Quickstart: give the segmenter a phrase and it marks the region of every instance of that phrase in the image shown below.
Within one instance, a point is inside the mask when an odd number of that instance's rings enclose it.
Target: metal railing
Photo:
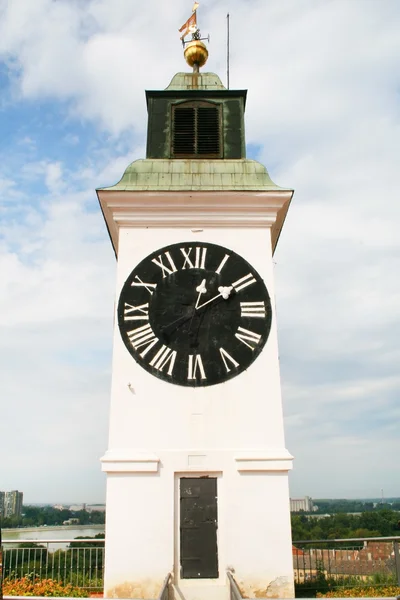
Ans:
[[[85,589],[90,593],[103,593],[104,561],[104,539],[75,539],[53,540],[48,539],[39,541],[25,540],[3,540],[3,578],[7,581],[13,581],[27,577],[33,581],[50,579],[59,583]],[[171,572],[165,578],[157,600],[172,600],[170,592]]]
[[[172,600],[172,596],[170,594],[170,583],[172,576],[171,572],[170,574],[169,572],[165,579],[161,590],[157,600],[168,600]]]
[[[296,589],[296,596],[311,597],[317,591],[358,586],[378,587],[380,585],[389,585],[400,586],[400,536],[394,537],[339,539],[329,540],[303,540],[293,542],[293,564]],[[102,592],[103,588],[104,560],[104,539],[70,539],[58,540],[50,539],[38,541],[26,540],[3,540],[3,580],[11,581],[27,577],[37,580],[51,579],[63,584],[86,589],[89,593]],[[228,571],[227,575],[229,582],[231,600],[240,600],[242,595],[233,575]],[[171,574],[164,581],[158,600],[170,600],[170,590]]]
[[[387,585],[400,586],[400,562],[399,545],[400,537],[381,537],[379,538],[359,538],[324,540],[302,540],[293,542],[293,564],[297,597],[300,589],[306,594],[315,590],[320,591],[358,586],[377,587],[381,585]]]
[[[230,600],[242,600],[242,595],[233,575],[232,574],[228,569],[227,574],[228,580],[229,582],[230,594],[229,596]]]
[[[35,541],[29,540],[3,540],[3,581],[10,581],[27,577],[33,580],[41,580],[50,579],[64,585],[70,584],[75,587],[84,588],[91,592],[102,592],[103,588],[104,562],[104,539],[82,539],[46,540]]]

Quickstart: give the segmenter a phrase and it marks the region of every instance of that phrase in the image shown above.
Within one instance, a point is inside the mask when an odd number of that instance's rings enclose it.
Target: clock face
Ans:
[[[226,381],[247,369],[260,353],[268,338],[271,325],[271,304],[268,292],[261,277],[247,261],[233,251],[214,244],[199,242],[183,242],[157,250],[139,263],[129,276],[122,289],[118,306],[118,324],[124,344],[134,359],[151,374],[167,382],[191,387],[212,385]]]

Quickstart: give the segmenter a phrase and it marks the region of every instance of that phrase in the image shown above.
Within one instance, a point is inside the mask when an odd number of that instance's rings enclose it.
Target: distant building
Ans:
[[[22,512],[23,498],[23,493],[16,490],[8,492],[0,492],[0,512],[4,518],[15,516],[21,516]]]
[[[311,497],[305,496],[304,498],[296,499],[294,499],[290,498],[290,511],[293,512],[311,512],[314,510],[314,506],[313,501]]]
[[[69,510],[75,512],[79,511],[84,510],[86,509],[86,505],[84,502],[83,504],[75,505],[73,505],[69,506]]]
[[[77,518],[70,518],[70,519],[63,521],[63,525],[70,525],[79,524],[79,519]]]
[[[86,508],[87,512],[97,511],[101,512],[105,512],[106,508],[107,507],[103,504],[95,504],[93,505],[86,505],[88,506]]]
[[[322,573],[327,577],[338,579],[344,576],[355,576],[364,581],[375,575],[381,575],[391,576],[394,562],[393,542],[364,541],[364,547],[360,549],[317,549],[308,547],[307,551],[293,547],[293,564],[296,583],[301,583],[315,579]]]

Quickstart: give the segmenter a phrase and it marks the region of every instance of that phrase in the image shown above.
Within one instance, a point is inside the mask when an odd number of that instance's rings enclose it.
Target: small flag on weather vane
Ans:
[[[182,34],[181,38],[179,39],[183,40],[186,35],[193,34],[197,31],[197,22],[196,11],[200,3],[196,2],[195,2],[192,10],[192,14],[189,18],[182,26],[179,30]]]

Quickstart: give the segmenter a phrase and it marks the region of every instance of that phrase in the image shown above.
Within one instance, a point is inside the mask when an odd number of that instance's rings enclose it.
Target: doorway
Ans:
[[[217,530],[218,526],[217,501],[217,478],[205,477],[192,478],[186,477],[180,479],[180,562],[182,579],[214,579],[219,578],[218,563]]]

